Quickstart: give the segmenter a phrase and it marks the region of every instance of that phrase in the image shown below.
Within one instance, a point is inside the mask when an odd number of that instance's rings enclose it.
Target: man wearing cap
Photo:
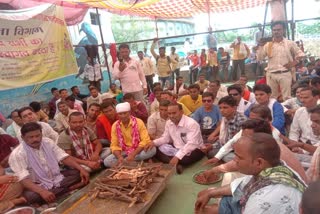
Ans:
[[[130,110],[131,112],[130,104],[127,102],[117,104],[116,109],[119,119],[112,125],[111,132],[111,147],[112,154],[104,160],[104,165],[107,167],[111,167],[117,164],[121,164],[126,158],[126,161],[139,161],[148,159],[154,156],[156,152],[155,147],[148,151],[144,151],[144,149],[151,141],[147,130],[142,120],[131,115]]]

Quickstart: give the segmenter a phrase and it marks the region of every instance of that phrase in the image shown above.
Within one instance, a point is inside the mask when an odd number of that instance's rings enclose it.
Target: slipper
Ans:
[[[204,183],[197,181],[196,177],[206,171],[204,170],[202,170],[194,174],[193,178],[193,182],[197,183],[198,184],[205,185],[209,185],[217,183],[221,181],[223,177],[223,175],[221,174],[216,174],[218,178],[216,180]]]

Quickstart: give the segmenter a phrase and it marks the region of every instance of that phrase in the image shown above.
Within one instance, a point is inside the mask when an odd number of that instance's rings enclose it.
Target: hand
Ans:
[[[209,189],[205,189],[207,190],[204,190],[200,192],[199,192],[196,203],[195,204],[195,211],[199,211],[203,210],[208,203],[210,199],[210,194],[208,193],[210,193]]]
[[[286,69],[291,69],[291,68],[296,66],[297,63],[294,61],[292,62],[290,62],[284,65],[284,67],[288,68]]]
[[[119,67],[120,72],[121,71],[125,70],[127,66],[126,63],[122,62],[120,62]]]
[[[172,72],[171,71],[167,71],[167,74],[171,74]]]
[[[175,166],[178,164],[179,160],[178,158],[174,156],[170,161],[169,164]]]
[[[209,134],[208,141],[212,141],[214,142],[220,137],[216,136],[215,136],[211,134],[210,136]]]
[[[98,169],[102,166],[100,166],[100,162],[96,161],[88,161],[86,165],[90,168],[94,170],[97,169]]]
[[[45,189],[44,189],[39,193],[42,198],[48,203],[51,203],[55,201],[56,199],[55,194]]]
[[[135,157],[136,156],[132,153],[134,152],[130,153],[126,159],[128,162],[134,161]]]
[[[290,117],[294,117],[294,115],[297,109],[290,109],[285,112],[286,114],[292,116]]]
[[[143,88],[143,93],[144,95],[148,94],[148,92],[147,88]]]
[[[18,182],[18,178],[17,176],[7,175],[4,175],[0,176],[0,184],[13,183]]]
[[[155,147],[154,143],[152,142],[150,142],[150,143],[144,146],[144,150],[145,152],[150,150],[154,147]]]
[[[154,38],[153,41],[155,44],[158,40],[159,42],[159,38]]]
[[[93,153],[93,154],[90,159],[92,161],[96,161],[100,160],[100,158],[99,154]]]
[[[289,140],[288,144],[287,145],[287,146],[289,149],[298,148],[304,145],[301,145],[304,143],[297,142],[293,140]]]
[[[82,169],[80,171],[81,182],[85,184],[89,183],[89,174],[86,170]]]
[[[210,159],[203,163],[203,165],[212,165],[210,164],[214,165],[217,164],[220,160],[214,157]]]
[[[118,166],[122,165],[123,161],[124,163],[124,159],[121,155],[118,159],[117,164],[116,165]]]

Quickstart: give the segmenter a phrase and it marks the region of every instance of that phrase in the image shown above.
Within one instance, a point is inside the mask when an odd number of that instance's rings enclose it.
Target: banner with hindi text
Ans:
[[[20,10],[0,11],[0,90],[20,87],[49,81],[76,73],[78,69],[69,35],[64,18],[62,7],[55,5],[46,4],[37,7]]]

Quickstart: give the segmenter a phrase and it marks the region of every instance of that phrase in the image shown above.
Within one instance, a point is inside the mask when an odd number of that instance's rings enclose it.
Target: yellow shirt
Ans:
[[[209,51],[208,56],[208,65],[211,66],[218,66],[217,52],[213,51],[215,52],[211,53]]]
[[[210,81],[206,80],[205,79],[203,83],[199,82],[201,81],[196,81],[195,84],[198,84],[200,88],[200,91],[204,91],[205,89],[206,88],[207,88],[210,83]]]
[[[154,42],[151,46],[151,52],[154,58],[156,59],[158,58],[156,65],[157,69],[157,73],[159,76],[160,77],[167,77],[171,75],[172,70],[171,66],[171,62],[168,61],[167,54],[165,57],[161,57],[157,54],[155,53],[154,49],[156,44]]]
[[[143,147],[151,142],[147,129],[145,126],[144,122],[141,119],[137,118],[136,117],[140,139],[139,147]],[[130,121],[128,125],[128,127],[125,127],[121,121],[120,127],[126,146],[131,147],[132,145],[132,121],[130,118]],[[122,151],[122,149],[118,140],[116,129],[116,126],[117,122],[116,122],[112,125],[111,136],[111,143],[110,148],[112,152],[117,151]]]
[[[181,105],[183,110],[184,115],[189,116],[193,113],[182,103],[178,102],[177,103]]]
[[[183,96],[182,96],[180,100],[179,101],[179,102],[184,104],[192,113],[196,111],[198,108],[202,106],[202,95],[199,95],[197,100],[193,100],[190,95],[185,95]]]

